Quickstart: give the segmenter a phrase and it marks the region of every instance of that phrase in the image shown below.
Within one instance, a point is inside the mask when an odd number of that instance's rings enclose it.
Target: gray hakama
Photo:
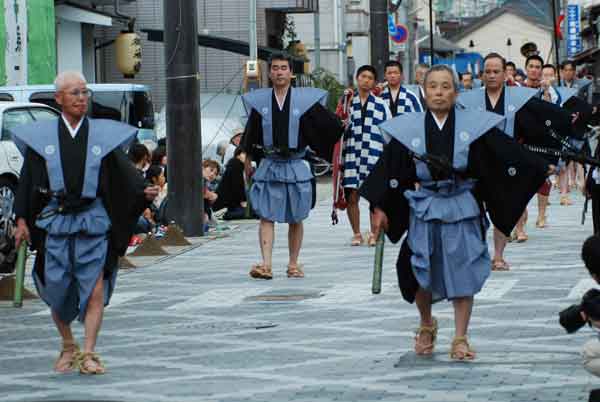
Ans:
[[[310,88],[290,88],[286,98],[284,110],[280,111],[273,110],[273,89],[266,89],[256,90],[244,95],[243,100],[248,116],[253,109],[260,114],[262,123],[263,143],[265,157],[260,163],[253,177],[253,183],[249,193],[249,199],[256,214],[262,219],[274,222],[285,223],[298,223],[307,218],[312,207],[313,201],[313,191],[312,182],[314,178],[309,163],[303,159],[306,150],[299,147],[299,140],[300,118],[316,103],[326,104],[327,92],[318,89]],[[276,125],[277,119],[284,120],[286,135],[282,142],[274,131],[278,129]]]
[[[60,211],[61,202],[55,195],[42,211],[34,224],[45,232],[45,254],[35,256],[44,259],[44,278],[40,278],[34,269],[33,276],[34,282],[40,296],[64,323],[71,323],[76,317],[82,322],[85,317],[88,301],[99,278],[103,275],[108,252],[108,238],[111,227],[111,221],[101,199],[97,198],[99,177],[102,159],[116,148],[132,140],[136,132],[136,128],[112,121],[88,119],[89,129],[85,159],[85,169],[81,199],[90,201],[73,210],[67,209]],[[51,121],[24,126],[16,129],[13,136],[22,153],[28,147],[45,159],[51,192],[66,194],[65,177],[61,160],[61,150],[59,142],[58,124]],[[117,273],[116,269],[109,275],[104,277],[104,303],[107,305],[113,292]]]

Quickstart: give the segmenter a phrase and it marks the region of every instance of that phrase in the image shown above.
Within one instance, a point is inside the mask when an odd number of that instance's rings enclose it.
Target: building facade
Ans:
[[[108,46],[100,50],[100,77],[103,82],[119,82],[123,81],[149,85],[152,89],[155,107],[160,109],[166,100],[164,43],[149,41],[146,35],[141,33],[143,57],[141,72],[133,79],[125,79],[116,67],[115,59],[116,55],[113,47]],[[247,42],[249,37],[249,6],[247,0],[231,0],[223,1],[197,0],[198,28],[199,34],[209,36],[216,42],[221,38]],[[206,47],[199,47],[199,67],[201,92],[210,93],[237,93],[241,90],[243,81],[243,67],[249,56]],[[274,48],[281,48],[286,16],[290,13],[310,13],[318,8],[318,0],[257,0],[257,37],[259,46]],[[123,5],[121,12],[136,19],[136,32],[148,29],[163,30],[163,0],[138,0],[132,3]],[[100,28],[99,39],[106,41],[118,34],[119,26]]]
[[[96,82],[98,68],[96,53],[97,40],[96,36],[99,27],[109,27],[121,20],[113,14],[114,8],[110,6],[110,11],[104,11],[98,8],[114,2],[107,0],[71,0],[67,1],[49,0],[0,0],[0,85],[27,85],[52,83],[58,72],[69,70],[82,71],[89,82]],[[125,4],[136,0],[121,0]]]

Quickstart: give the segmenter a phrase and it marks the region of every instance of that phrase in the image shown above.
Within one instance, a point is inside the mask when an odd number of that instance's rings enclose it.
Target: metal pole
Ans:
[[[557,26],[556,21],[557,23],[557,13],[556,0],[550,0],[552,3],[553,25],[554,29],[553,28],[554,40],[555,56],[556,58],[555,63],[557,71],[559,71],[560,58],[559,55],[559,44]]]
[[[374,66],[378,73],[379,77],[383,77],[385,63],[389,60],[389,48],[388,17],[388,6],[387,1],[380,0],[378,1],[370,1],[370,26],[371,36],[370,40],[371,48],[371,65]]]
[[[249,39],[250,55],[249,59],[253,61],[257,60],[257,9],[256,0],[249,0]]]
[[[339,45],[340,49],[340,60],[341,82],[345,85],[347,85],[347,78],[348,74],[347,69],[347,49],[346,34],[347,36],[346,27],[346,17],[345,13],[346,9],[345,0],[337,0],[338,4],[339,27],[340,31],[340,41]]]
[[[433,9],[432,0],[429,0],[429,15],[430,41],[430,66],[434,66],[434,40],[433,35],[434,37],[433,22]]]
[[[200,117],[200,89],[198,75],[199,66],[197,30],[197,0],[171,0],[164,2],[165,53],[167,98],[166,107],[167,144],[168,154],[168,190],[169,204],[167,212],[182,229],[186,236],[196,236],[203,235],[203,214],[202,147]]]
[[[409,37],[404,44],[404,48],[402,61],[404,73],[404,77],[410,77],[410,31],[408,17],[409,6],[408,1],[404,1],[400,8],[398,10],[399,18],[399,22],[405,26],[409,29]]]
[[[564,16],[563,25],[563,46],[561,46],[561,51],[562,49],[563,56],[562,60],[566,60],[568,57],[568,35],[569,37],[567,22],[568,10],[568,6],[569,0],[563,0],[562,3],[562,11]]]
[[[321,46],[320,41],[321,43],[320,34],[320,10],[317,10],[314,14],[314,70],[320,69],[321,65],[321,52],[320,48]]]

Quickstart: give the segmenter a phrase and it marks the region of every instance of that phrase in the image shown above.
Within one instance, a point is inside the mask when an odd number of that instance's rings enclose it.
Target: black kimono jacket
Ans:
[[[339,120],[335,115],[320,104],[316,103],[305,113],[300,117],[299,132],[299,141],[298,148],[303,149],[307,146],[311,148],[319,157],[331,162],[333,155],[333,148],[343,133],[343,129]],[[240,144],[247,153],[251,155],[252,159],[258,161],[264,157],[263,152],[263,138],[262,117],[257,111],[253,109],[246,124],[244,133]],[[288,134],[286,129],[285,132],[279,131],[274,131],[275,143],[277,144],[279,138],[281,143],[287,143],[286,139]]]
[[[122,150],[118,147],[104,157],[101,164],[97,195],[101,199],[111,221],[111,229],[109,234],[108,253],[104,269],[106,278],[110,275],[117,268],[118,257],[124,255],[128,246],[138,218],[149,204],[144,195],[145,184],[143,179]],[[45,232],[39,229],[35,225],[36,218],[49,201],[40,195],[39,189],[49,189],[49,181],[45,159],[30,148],[27,148],[15,200],[15,211],[16,217],[25,219],[31,235],[31,249],[36,250],[38,256],[43,256],[45,252]],[[36,258],[35,266],[40,278],[44,278],[44,258]],[[73,169],[63,168],[65,177],[72,174],[81,174]],[[70,180],[66,177],[65,182]]]
[[[482,216],[487,212],[494,225],[508,237],[528,203],[546,179],[548,164],[545,160],[527,151],[513,139],[496,128],[492,128],[471,144],[469,150],[466,177],[478,179],[473,193],[480,205]],[[409,206],[403,192],[413,189],[418,181],[414,159],[408,149],[396,139],[391,140],[374,169],[360,189],[360,194],[370,202],[373,208],[381,208],[388,217],[389,227],[386,234],[393,243],[400,241],[409,227]],[[402,245],[397,263],[398,280],[404,299],[412,303],[419,285],[412,272],[410,260],[411,252],[405,240]],[[434,136],[429,129],[426,133],[426,147],[428,154],[447,147],[439,143],[441,136]]]

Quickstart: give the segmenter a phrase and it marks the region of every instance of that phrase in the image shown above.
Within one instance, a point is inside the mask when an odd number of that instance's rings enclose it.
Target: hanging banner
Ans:
[[[577,4],[569,4],[567,10],[567,54],[569,58],[571,58],[582,50],[581,27],[580,18],[581,20],[581,7]]]

